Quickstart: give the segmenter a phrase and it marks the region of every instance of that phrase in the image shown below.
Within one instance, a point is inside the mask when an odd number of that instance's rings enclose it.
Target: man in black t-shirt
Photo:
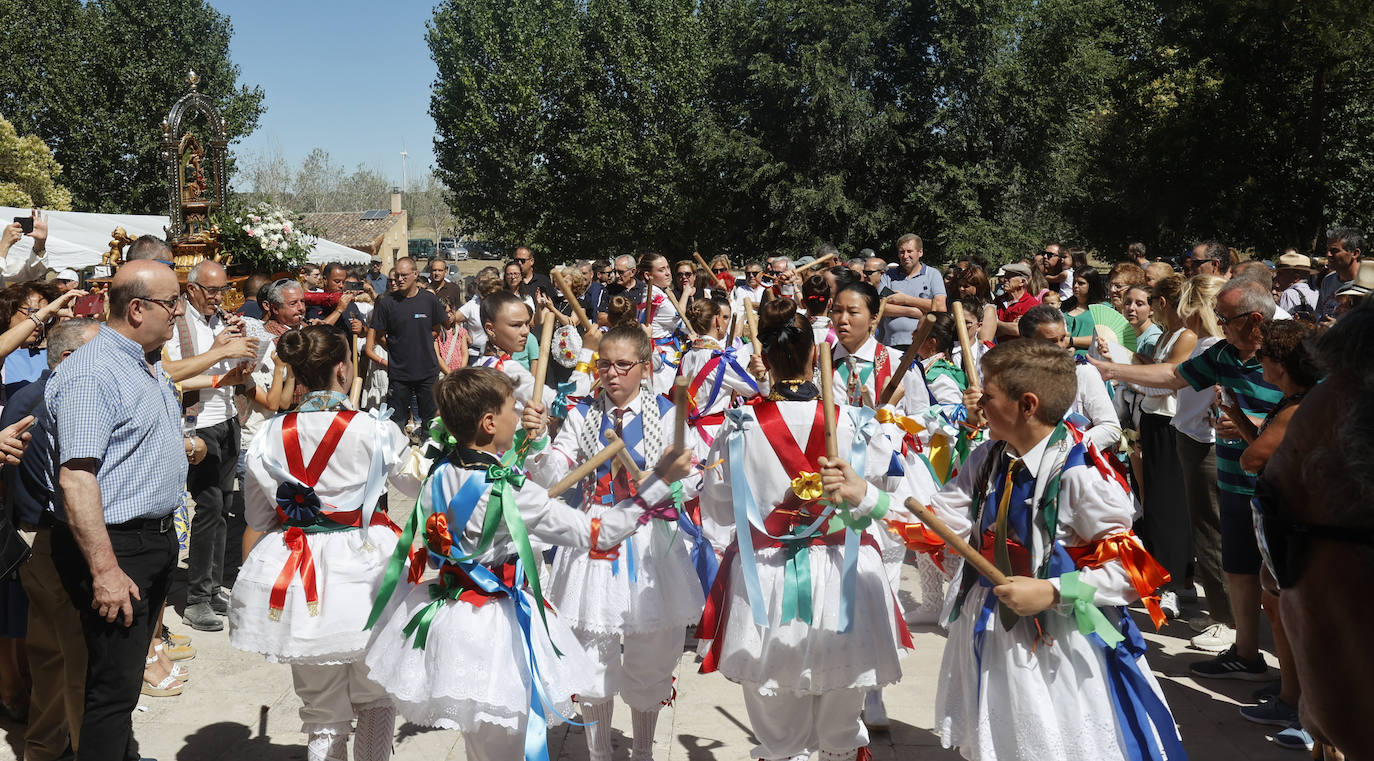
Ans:
[[[415,261],[408,256],[397,260],[395,270],[399,288],[380,297],[374,309],[365,347],[367,357],[387,368],[389,385],[388,403],[396,412],[392,419],[404,429],[412,411],[412,394],[416,399],[418,428],[423,431],[437,412],[433,388],[440,371],[434,341],[447,316],[437,296],[419,286]],[[375,352],[379,338],[385,340],[387,355],[384,359]]]
[[[556,300],[558,292],[547,274],[534,272],[534,255],[528,247],[520,246],[514,251],[514,261],[520,264],[522,272],[523,284],[523,294],[538,302],[537,292],[541,291],[551,300]]]

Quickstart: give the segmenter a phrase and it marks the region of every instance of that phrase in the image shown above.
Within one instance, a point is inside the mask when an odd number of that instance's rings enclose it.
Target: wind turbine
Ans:
[[[408,191],[407,160],[408,153],[405,149],[404,141],[403,140],[402,149],[400,153],[403,163],[403,176],[402,191],[403,193]]]

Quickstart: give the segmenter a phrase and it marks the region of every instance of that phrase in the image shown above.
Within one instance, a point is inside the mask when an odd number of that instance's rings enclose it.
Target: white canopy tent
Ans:
[[[66,268],[78,269],[98,264],[108,248],[115,227],[122,227],[133,237],[149,234],[162,238],[170,221],[166,215],[132,215],[45,211],[49,226],[46,266],[57,271]],[[336,262],[347,264],[367,264],[370,260],[370,254],[317,237],[307,260],[317,264]],[[27,261],[32,251],[32,239],[25,235],[10,251],[8,257]],[[13,218],[30,216],[31,210],[11,207],[0,207],[0,223],[9,224]]]

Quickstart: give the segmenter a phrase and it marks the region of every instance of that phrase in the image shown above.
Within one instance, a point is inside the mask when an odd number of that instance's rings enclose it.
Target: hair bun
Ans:
[[[277,340],[276,350],[280,357],[288,364],[294,366],[304,364],[307,360],[310,350],[310,339],[299,329],[285,331]]]
[[[772,334],[782,330],[789,326],[797,315],[797,304],[792,298],[776,298],[763,303],[758,308],[758,331],[761,335],[766,334]]]

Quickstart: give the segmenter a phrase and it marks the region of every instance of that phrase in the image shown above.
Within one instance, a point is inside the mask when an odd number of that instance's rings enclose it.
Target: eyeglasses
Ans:
[[[174,314],[177,306],[178,298],[162,299],[157,299],[149,297],[133,297],[139,300],[157,304],[161,306],[169,312],[169,314]]]
[[[1252,315],[1259,313],[1252,311],[1230,316],[1226,316],[1219,314],[1216,315],[1216,320],[1219,326],[1225,326],[1234,321],[1246,319]]]
[[[598,359],[595,364],[597,370],[602,373],[607,373],[614,369],[616,374],[621,375],[628,374],[634,367],[646,363],[643,361],[631,361],[625,360],[613,362],[608,360]]]
[[[513,260],[522,264],[527,263],[532,261],[531,257],[520,258],[522,257],[517,257]]]
[[[190,283],[204,292],[208,295],[222,295],[231,290],[232,290],[232,286],[228,285],[220,286],[208,286],[198,283]]]
[[[752,277],[756,277],[762,275],[762,270],[746,270],[745,272],[746,276]]]
[[[1374,547],[1374,527],[1332,526],[1295,521],[1285,513],[1282,499],[1276,488],[1261,477],[1256,486],[1256,491],[1251,503],[1253,520],[1258,546],[1262,560],[1281,588],[1291,588],[1300,579],[1311,553],[1314,540],[1336,541]]]
[[[632,269],[622,269],[616,268],[614,271],[616,275],[622,276],[629,273],[633,271]]]
[[[881,273],[885,270],[880,269],[876,269],[872,270],[865,269],[863,271],[864,275],[869,276]]]
[[[713,272],[717,274],[728,272],[728,268],[722,267],[713,268]]]

